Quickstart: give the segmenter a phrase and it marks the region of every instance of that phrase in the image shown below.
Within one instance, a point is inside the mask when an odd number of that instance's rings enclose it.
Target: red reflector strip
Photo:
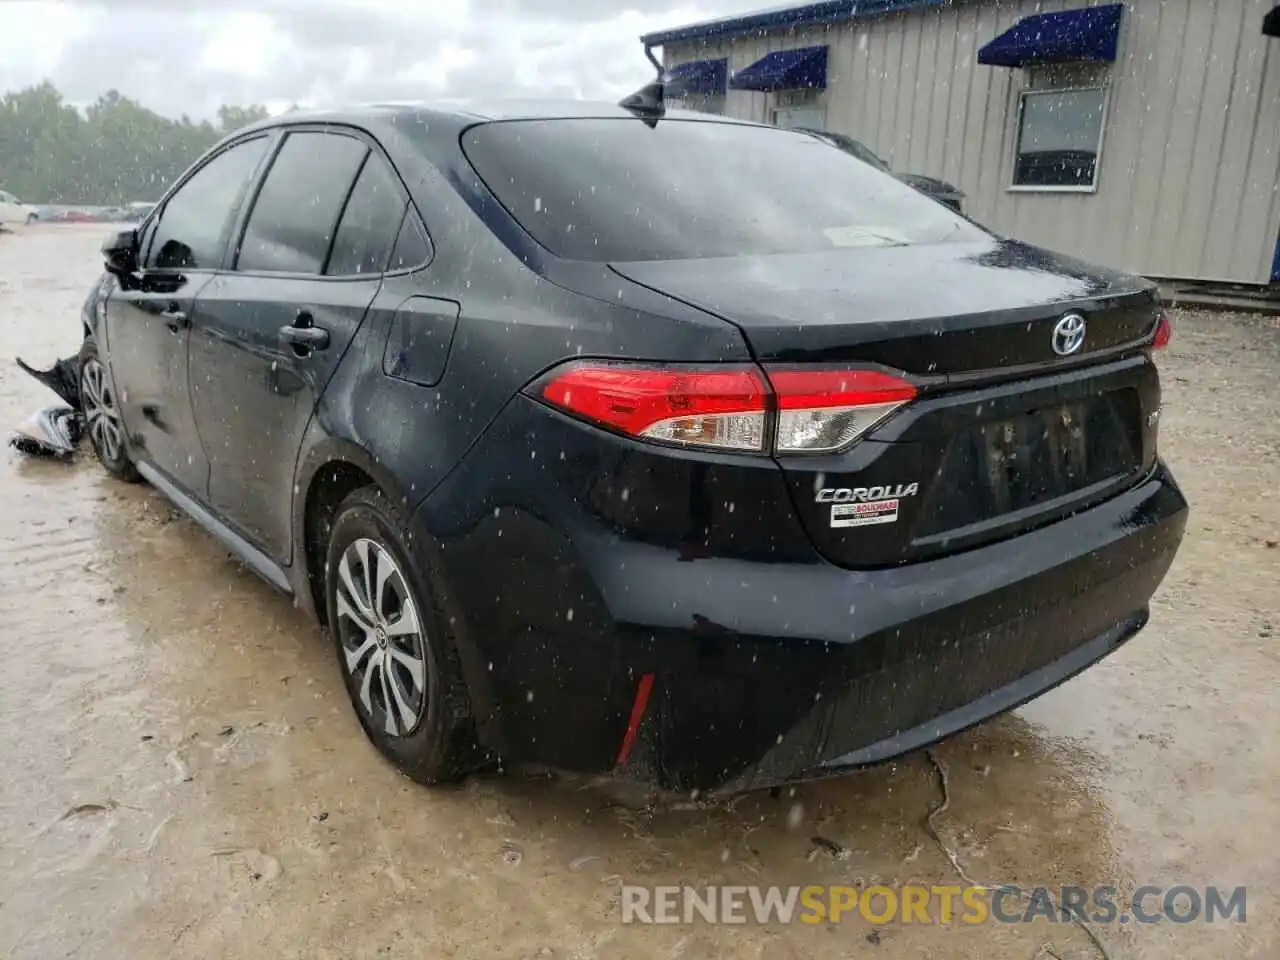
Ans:
[[[625,766],[637,735],[639,726],[646,711],[654,681],[654,673],[646,673],[641,676],[636,693],[630,717],[620,748],[616,765],[620,768]]]
[[[586,362],[569,366],[544,385],[541,392],[546,401],[564,410],[637,437],[654,424],[676,418],[693,418],[742,413],[763,413],[766,408],[766,386],[753,370],[741,367],[718,370],[698,369],[652,368]]]
[[[810,370],[771,367],[766,371],[776,393],[779,410],[803,410],[836,407],[855,407],[899,403],[913,399],[917,392],[914,385],[896,376],[876,370]]]

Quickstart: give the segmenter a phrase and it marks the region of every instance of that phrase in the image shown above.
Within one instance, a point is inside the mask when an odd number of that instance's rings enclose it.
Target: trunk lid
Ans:
[[[1065,312],[1079,310],[1088,322],[1086,339],[1073,361],[1140,342],[1152,333],[1156,315],[1155,286],[1146,280],[1099,269],[1013,241],[845,249],[820,253],[755,257],[613,263],[613,269],[629,279],[714,314],[739,326],[759,361],[878,363],[921,376],[968,374],[1063,362],[1052,350],[1052,329]]]
[[[1160,312],[1154,285],[1145,280],[1094,268],[1016,242],[877,248],[770,257],[612,264],[622,276],[717,315],[739,327],[760,364],[881,365],[910,375],[920,387],[919,396],[842,453],[780,457],[797,514],[817,549],[830,561],[854,568],[889,566],[967,549],[1048,523],[1114,495],[1139,479],[1155,464],[1159,381],[1147,348]],[[1063,357],[1054,348],[1055,327],[1070,312],[1085,318],[1084,342],[1075,352]]]

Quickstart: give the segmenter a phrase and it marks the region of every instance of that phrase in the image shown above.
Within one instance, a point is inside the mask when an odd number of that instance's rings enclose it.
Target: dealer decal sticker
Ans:
[[[899,498],[862,502],[832,504],[831,517],[830,524],[832,528],[853,527],[896,522],[898,518]]]

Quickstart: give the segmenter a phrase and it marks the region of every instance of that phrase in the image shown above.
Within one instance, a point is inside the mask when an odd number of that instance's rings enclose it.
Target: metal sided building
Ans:
[[[862,141],[898,171],[930,175],[957,185],[966,194],[965,213],[999,233],[1151,277],[1261,285],[1280,281],[1280,8],[1274,0],[928,0],[827,0],[655,31],[641,38],[647,47],[661,47],[669,78],[688,106],[760,122],[821,128]]]

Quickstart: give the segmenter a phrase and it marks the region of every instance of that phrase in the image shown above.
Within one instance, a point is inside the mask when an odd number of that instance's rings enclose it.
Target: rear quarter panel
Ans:
[[[733,326],[665,298],[639,291],[639,307],[628,299],[636,288],[601,265],[585,265],[578,286],[595,294],[574,292],[550,280],[557,266],[512,235],[518,231],[466,167],[455,137],[444,136],[439,156],[427,158],[392,125],[372,129],[402,176],[433,243],[433,258],[424,268],[386,278],[377,300],[388,307],[369,317],[322,397],[315,416],[321,438],[345,440],[366,451],[400,481],[411,503],[417,504],[437,486],[520,388],[555,363],[578,356],[715,361],[749,359],[746,344]],[[457,325],[440,381],[432,387],[387,375],[383,362],[397,304],[416,296],[458,303]]]

